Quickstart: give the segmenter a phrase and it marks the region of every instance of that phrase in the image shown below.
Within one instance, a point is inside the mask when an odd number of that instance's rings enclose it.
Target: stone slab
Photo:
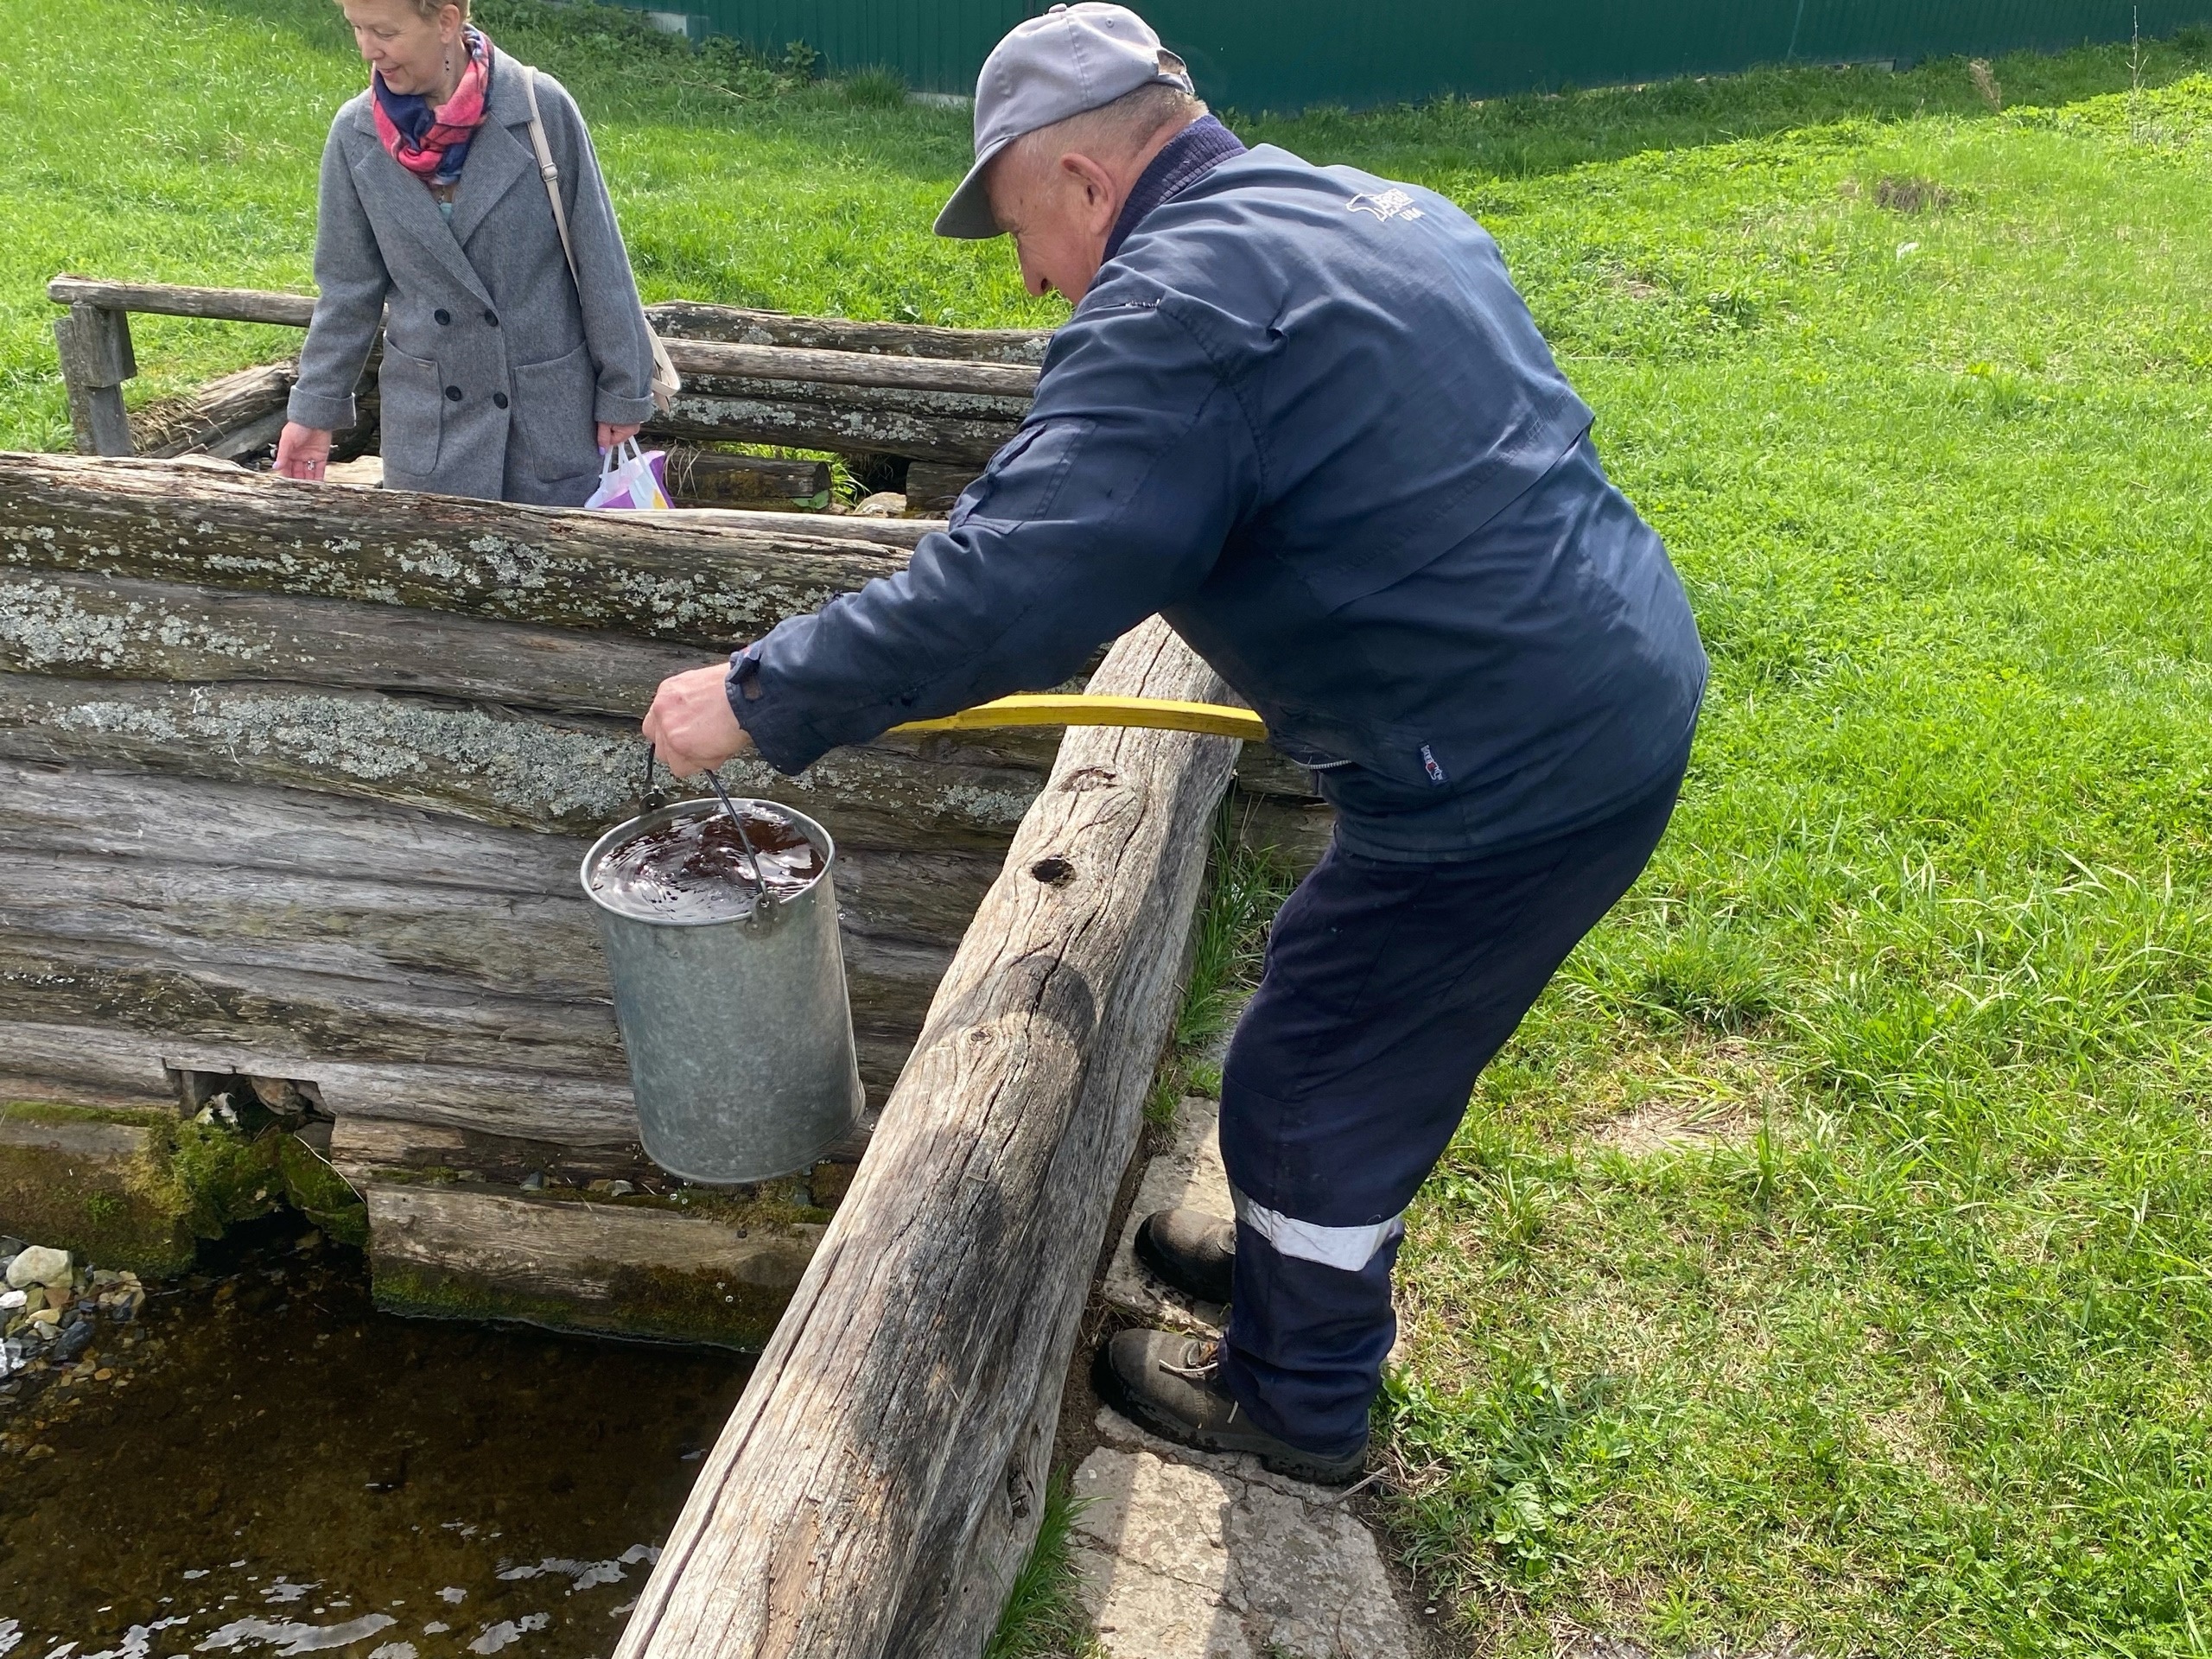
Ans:
[[[1096,1449],[1077,1470],[1073,1491],[1084,1505],[1077,1519],[1076,1563],[1084,1605],[1109,1659],[1412,1659],[1413,1640],[1371,1534],[1333,1492],[1274,1477],[1248,1478],[1238,1465],[1260,1472],[1247,1460],[1109,1445]]]
[[[1224,1305],[1198,1300],[1168,1287],[1140,1264],[1133,1255],[1136,1230],[1147,1216],[1160,1209],[1192,1208],[1226,1217],[1232,1213],[1228,1182],[1217,1145],[1218,1104],[1213,1101],[1192,1096],[1179,1103],[1171,1147],[1148,1161],[1100,1289],[1109,1305],[1160,1327],[1217,1336],[1227,1313]]]

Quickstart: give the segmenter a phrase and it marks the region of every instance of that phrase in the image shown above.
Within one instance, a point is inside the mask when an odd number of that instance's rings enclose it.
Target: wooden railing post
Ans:
[[[77,448],[80,452],[105,456],[130,456],[135,453],[120,387],[137,372],[126,312],[78,301],[54,324],[62,377],[67,390]]]
[[[865,1161],[693,1491],[616,1651],[616,1659],[976,1659],[1036,1527],[1060,1390],[1116,1189],[1137,1142],[1143,1100],[1169,1027],[1212,820],[1236,750],[1227,739],[1094,728],[1072,729],[936,995],[922,1035],[886,1106]],[[1218,677],[1156,619],[1121,639],[1090,684],[1093,691],[1202,701],[1224,695]]]

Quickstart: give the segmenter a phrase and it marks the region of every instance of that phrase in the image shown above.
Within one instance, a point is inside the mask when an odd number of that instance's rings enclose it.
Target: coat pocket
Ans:
[[[445,402],[437,364],[397,349],[387,340],[378,375],[380,452],[386,467],[422,478],[435,473],[440,453]]]
[[[550,483],[597,471],[599,463],[594,410],[597,377],[586,346],[581,344],[561,358],[513,367],[514,403],[510,429],[510,467],[526,476]]]

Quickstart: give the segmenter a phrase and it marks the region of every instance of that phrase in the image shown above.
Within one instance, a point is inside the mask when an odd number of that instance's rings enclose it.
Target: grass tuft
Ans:
[[[997,1627],[984,1649],[983,1659],[1103,1659],[1103,1653],[1078,1597],[1072,1554],[1074,1522],[1084,1502],[1073,1497],[1067,1475],[1055,1472],[1049,1483],[1038,1536],[1016,1576]]]

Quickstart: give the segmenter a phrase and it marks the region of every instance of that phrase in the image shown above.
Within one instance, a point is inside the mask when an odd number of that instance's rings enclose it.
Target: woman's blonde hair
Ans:
[[[409,0],[413,9],[425,20],[435,20],[448,3],[458,8],[462,22],[468,22],[470,16],[470,0]],[[342,3],[342,0],[334,0],[334,3]]]

